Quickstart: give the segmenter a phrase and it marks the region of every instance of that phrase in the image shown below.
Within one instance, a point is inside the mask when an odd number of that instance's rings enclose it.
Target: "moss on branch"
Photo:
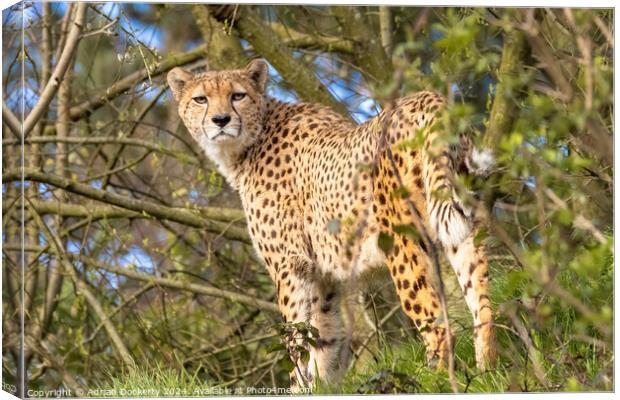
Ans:
[[[349,116],[346,106],[335,98],[321,81],[316,76],[313,69],[307,67],[302,60],[294,57],[292,52],[266,22],[261,19],[259,10],[253,6],[239,6],[230,18],[228,13],[213,13],[221,23],[232,24],[241,37],[249,42],[257,53],[265,58],[279,72],[282,77],[295,91],[303,100],[317,102],[329,107],[345,116]]]
[[[508,81],[518,76],[523,66],[522,61],[525,51],[525,40],[523,34],[515,29],[505,34],[501,60],[497,78],[498,82],[489,120],[489,124],[484,139],[486,147],[493,148],[499,143],[500,137],[509,131],[514,119],[516,108],[514,101],[514,92],[517,88],[513,85],[509,86]]]

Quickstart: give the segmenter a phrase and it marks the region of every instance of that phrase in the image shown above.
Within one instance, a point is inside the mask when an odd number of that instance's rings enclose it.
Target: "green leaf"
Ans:
[[[417,230],[413,225],[409,224],[406,224],[402,225],[397,225],[393,226],[393,228],[394,232],[412,239],[415,240],[419,239],[419,234]]]
[[[307,351],[303,351],[300,356],[302,363],[307,364],[309,361],[310,357],[310,353]]]
[[[281,369],[291,372],[295,369],[295,365],[290,358],[286,357],[283,357],[278,363],[281,368]]]
[[[409,197],[410,196],[410,192],[403,186],[401,186],[399,187],[393,191],[393,194],[394,198],[400,198],[405,199]]]
[[[571,210],[570,210],[566,208],[562,208],[557,211],[556,215],[559,222],[564,225],[569,226],[572,224],[573,220],[573,216]]]
[[[489,236],[488,231],[485,227],[479,229],[475,237],[474,238],[474,245],[477,247]]]
[[[392,248],[394,244],[394,238],[391,236],[382,232],[379,234],[378,241],[378,246],[386,253],[388,253]]]
[[[278,351],[285,350],[286,348],[284,344],[280,342],[275,342],[270,345],[269,345],[267,349],[267,353],[272,353]]]

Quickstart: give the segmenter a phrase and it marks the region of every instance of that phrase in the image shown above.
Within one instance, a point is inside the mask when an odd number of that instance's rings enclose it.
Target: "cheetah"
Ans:
[[[293,360],[298,366],[291,375],[291,386],[308,385],[318,379],[329,383],[337,379],[346,365],[348,346],[340,313],[343,284],[354,281],[367,271],[384,265],[389,269],[403,310],[417,328],[426,346],[428,362],[443,366],[451,349],[442,320],[440,303],[431,274],[430,245],[441,249],[456,273],[468,307],[473,315],[476,361],[480,370],[492,365],[495,357],[495,336],[489,292],[488,266],[484,246],[475,240],[477,226],[472,210],[456,195],[454,179],[457,173],[487,174],[492,160],[489,153],[477,151],[464,137],[456,143],[447,143],[433,127],[437,112],[445,105],[441,95],[426,91],[399,99],[373,119],[358,126],[324,106],[307,103],[285,103],[269,97],[265,91],[268,78],[268,63],[259,59],[238,70],[210,71],[194,74],[178,67],[168,73],[167,80],[178,106],[178,113],[190,133],[234,189],[239,192],[253,244],[275,284],[279,309],[285,322],[307,322],[318,330],[316,345],[309,348],[310,356],[305,364],[299,357]],[[412,233],[409,225],[427,231],[430,242]],[[399,146],[403,141],[415,142],[422,135],[422,145]]]

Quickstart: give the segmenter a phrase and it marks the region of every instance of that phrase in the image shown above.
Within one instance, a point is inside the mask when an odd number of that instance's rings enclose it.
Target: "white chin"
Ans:
[[[240,135],[240,129],[233,127],[227,127],[223,129],[207,129],[206,135],[211,143],[218,143],[233,142],[239,139]]]
[[[239,136],[233,136],[226,134],[221,134],[217,136],[211,139],[209,139],[213,142],[219,142],[217,143],[226,142],[231,142],[235,141],[239,139]]]

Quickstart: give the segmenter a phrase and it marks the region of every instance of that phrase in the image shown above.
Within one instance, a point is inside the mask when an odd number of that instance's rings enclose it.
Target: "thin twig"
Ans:
[[[203,56],[206,46],[202,45],[192,50],[181,54],[171,54],[167,58],[156,64],[149,70],[144,68],[128,75],[103,90],[100,91],[87,100],[71,108],[71,119],[75,121],[81,118],[105,104],[109,104],[110,101],[129,90],[150,76],[153,77],[166,73],[174,67],[187,64],[197,60]]]
[[[68,253],[68,257],[72,259],[76,258],[85,263],[95,268],[101,269],[136,280],[147,282],[151,282],[163,287],[167,287],[224,299],[257,308],[269,312],[278,313],[279,309],[275,304],[243,293],[237,293],[222,289],[175,279],[158,277],[128,269],[129,268],[116,267],[85,256],[79,257]]]
[[[354,356],[348,369],[353,369],[363,351],[365,350],[370,342],[374,336],[378,334],[380,328],[401,308],[400,304],[397,304],[379,321],[369,335],[367,335],[358,349],[354,354]]]
[[[613,35],[611,31],[605,24],[599,16],[595,16],[594,21],[597,26],[601,32],[602,32],[609,44],[613,49],[614,46],[614,39]]]
[[[267,334],[255,337],[236,343],[219,348],[208,351],[205,347],[203,347],[194,352],[194,354],[186,359],[183,364],[194,360],[213,356],[232,349],[240,346],[244,346],[250,344],[267,339],[269,339],[277,336],[277,334],[273,333],[271,334]],[[197,353],[204,353],[205,354],[196,354]]]
[[[545,389],[548,389],[547,381],[541,362],[541,356],[540,351],[536,349],[525,326],[516,313],[513,307],[503,307],[503,314],[507,316],[515,327],[518,336],[524,344],[528,353],[528,357],[532,364],[534,374],[538,380]]]
[[[573,224],[576,228],[588,231],[592,234],[594,238],[604,245],[610,244],[603,234],[590,220],[586,218],[581,214],[577,213],[574,219]],[[556,195],[549,187],[543,189],[545,193],[551,200],[554,204],[560,208],[570,210],[570,209],[567,203]],[[613,255],[614,251],[613,246],[609,246],[609,249]]]
[[[85,38],[91,36],[98,35],[96,34],[116,35],[116,33],[109,29],[117,23],[119,19],[118,18],[114,18],[113,20],[108,22],[108,23],[101,27],[91,31],[83,33],[82,38]]]
[[[65,270],[71,277],[78,290],[84,297],[94,312],[103,323],[109,338],[125,365],[130,368],[134,367],[135,363],[116,328],[108,318],[100,302],[92,292],[89,287],[78,274],[74,267],[69,261],[62,245],[61,239],[57,235],[53,233],[36,212],[32,214],[40,228],[51,243],[59,260],[62,264]]]
[[[128,305],[138,299],[138,297],[156,286],[156,284],[152,282],[149,282],[141,288],[137,290],[133,293],[122,303],[118,306],[109,314],[107,316],[105,321],[102,321],[97,325],[93,331],[90,336],[82,341],[82,345],[86,344],[94,339],[98,333],[104,325],[104,322],[111,319],[115,315]],[[74,349],[67,351],[67,355],[69,353]],[[77,344],[74,348],[77,348]]]

